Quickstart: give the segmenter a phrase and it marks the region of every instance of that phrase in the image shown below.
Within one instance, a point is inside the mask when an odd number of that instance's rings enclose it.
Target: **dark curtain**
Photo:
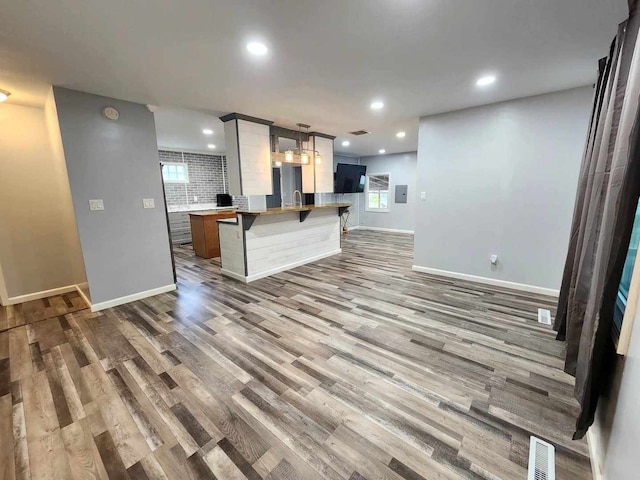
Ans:
[[[633,225],[640,187],[640,129],[638,115],[638,103],[640,99],[640,53],[634,56],[640,20],[638,16],[637,0],[630,0],[630,18],[619,26],[618,33],[611,46],[609,57],[600,61],[599,73],[587,142],[580,175],[568,252],[554,327],[558,332],[558,339],[567,341],[565,371],[576,377],[575,394],[581,408],[576,423],[575,439],[582,438],[593,421],[598,399],[605,374],[605,353],[611,341],[611,331],[615,301]]]

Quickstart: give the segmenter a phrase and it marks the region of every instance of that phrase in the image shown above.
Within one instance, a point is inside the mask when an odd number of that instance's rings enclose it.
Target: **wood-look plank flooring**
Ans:
[[[179,290],[97,313],[84,309],[79,296],[72,294],[0,309],[0,479],[81,478],[147,479],[398,479],[525,479],[531,433],[557,445],[557,479],[591,479],[586,443],[571,440],[577,404],[573,397],[573,379],[562,372],[563,344],[554,340],[554,332],[536,322],[537,307],[554,308],[553,299],[411,272],[413,237],[406,235],[358,231],[343,239],[343,254],[245,285],[220,276],[218,262],[196,258],[189,247],[177,250]]]

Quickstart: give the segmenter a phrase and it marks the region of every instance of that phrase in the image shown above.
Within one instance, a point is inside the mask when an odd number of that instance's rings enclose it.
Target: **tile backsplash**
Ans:
[[[195,153],[159,150],[159,158],[161,162],[183,163],[187,164],[189,183],[165,183],[167,206],[184,206],[200,204],[211,204],[216,202],[216,195],[228,191],[228,181],[226,173],[226,157],[221,155],[211,155]],[[233,196],[233,204],[241,208],[247,208],[247,198],[240,196]]]

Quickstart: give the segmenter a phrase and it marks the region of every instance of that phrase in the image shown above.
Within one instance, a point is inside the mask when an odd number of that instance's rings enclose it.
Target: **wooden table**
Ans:
[[[217,219],[236,218],[236,212],[232,210],[227,211],[211,211],[195,212],[189,213],[193,248],[197,256],[206,259],[220,257],[220,250]]]

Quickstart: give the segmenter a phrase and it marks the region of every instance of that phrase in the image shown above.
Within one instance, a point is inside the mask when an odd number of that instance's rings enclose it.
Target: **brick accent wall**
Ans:
[[[189,182],[184,184],[170,183],[165,183],[166,198],[168,206],[182,206],[196,204],[208,204],[216,202],[216,195],[228,189],[228,180],[226,174],[226,156],[159,150],[160,162],[187,163]],[[247,208],[247,198],[240,196],[233,196],[233,204],[243,208]]]

